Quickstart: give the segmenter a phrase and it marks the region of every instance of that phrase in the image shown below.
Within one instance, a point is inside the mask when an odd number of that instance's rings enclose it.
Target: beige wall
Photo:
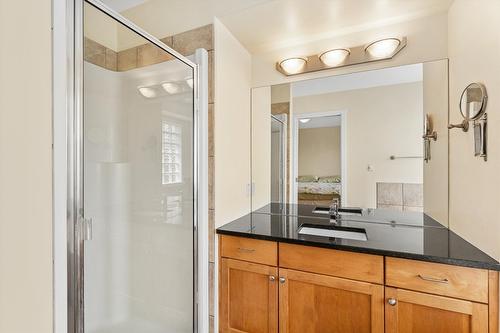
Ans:
[[[323,128],[308,128],[299,130],[298,159],[298,175],[330,176],[337,175],[341,175],[341,164],[340,127],[327,127]]]
[[[422,82],[397,85],[379,87],[334,93],[293,98],[293,106],[294,114],[346,110],[346,121],[347,189],[346,205],[366,207],[376,207],[376,182],[422,183],[422,159],[415,159],[389,160],[390,155],[422,155]],[[368,170],[369,164],[374,170]]]
[[[449,143],[448,138],[448,60],[442,60],[441,61],[429,62],[423,64],[423,94],[424,112],[430,115],[433,126],[433,130],[437,132],[437,141],[431,141],[430,148],[431,159],[426,163],[424,163],[424,189],[423,187],[424,212],[438,221],[446,225],[448,224],[448,164],[449,156],[448,147]]]
[[[473,156],[473,134],[471,130],[467,133],[457,130],[450,130],[450,225],[451,229],[494,257],[500,260],[500,171],[500,111],[500,2],[496,0],[482,0],[480,5],[475,1],[455,0],[449,11],[449,40],[450,76],[450,122],[459,123],[462,119],[459,112],[458,103],[462,90],[471,82],[483,82],[488,90],[488,161]]]
[[[253,55],[252,62],[252,86],[254,87],[277,84],[307,79],[368,70],[372,69],[389,67],[406,64],[410,64],[446,58],[447,54],[447,13],[442,13],[401,23],[386,25],[357,32],[341,34],[333,38],[283,49],[279,49],[271,52]],[[394,59],[360,65],[341,68],[302,75],[287,77],[278,72],[275,68],[275,63],[279,60],[294,56],[304,56],[321,53],[328,49],[339,47],[348,47],[366,44],[370,41],[388,36],[408,36],[408,44]]]
[[[255,185],[255,190],[252,196],[252,208],[256,209],[268,204],[271,200],[271,87],[252,88],[252,157],[252,181]]]
[[[51,143],[52,137],[51,124],[51,0],[33,1],[0,1],[0,8],[0,97],[0,154],[2,160],[0,169],[0,333],[52,333],[52,178]]]
[[[215,150],[215,227],[220,226],[242,216],[250,211],[250,195],[248,188],[250,181],[250,97],[251,75],[251,57],[248,52],[220,21],[214,20],[215,44],[215,128],[214,132]]]

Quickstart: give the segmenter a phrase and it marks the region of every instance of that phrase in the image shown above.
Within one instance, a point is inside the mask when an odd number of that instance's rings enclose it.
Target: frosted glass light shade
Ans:
[[[347,49],[335,49],[324,52],[319,57],[319,58],[323,64],[330,67],[334,67],[339,65],[343,63],[349,55],[350,53],[351,52]]]
[[[291,74],[296,74],[300,72],[305,65],[307,61],[306,59],[302,58],[290,58],[284,60],[280,62],[280,66],[286,73]]]
[[[154,88],[148,87],[138,87],[138,89],[141,95],[147,98],[153,98],[157,96],[157,92]]]
[[[398,38],[386,38],[373,42],[367,46],[365,50],[371,57],[376,58],[384,58],[392,55],[396,49],[397,49],[401,42]]]
[[[169,94],[176,94],[180,92],[180,87],[178,84],[171,82],[165,82],[161,84],[162,88]]]

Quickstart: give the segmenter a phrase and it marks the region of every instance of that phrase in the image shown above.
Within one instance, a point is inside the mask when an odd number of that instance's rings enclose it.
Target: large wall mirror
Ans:
[[[293,207],[309,207],[294,211],[299,214],[315,207],[328,207],[335,203],[343,207],[358,207],[390,219],[395,216],[434,220],[447,227],[448,220],[448,60],[428,62],[307,80],[267,87],[253,88],[252,93],[252,211],[269,211],[270,206],[292,207],[288,213],[294,213]]]

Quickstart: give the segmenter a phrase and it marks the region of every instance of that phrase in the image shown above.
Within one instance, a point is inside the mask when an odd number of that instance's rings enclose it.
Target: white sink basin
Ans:
[[[298,233],[302,235],[325,236],[323,237],[339,238],[346,239],[363,241],[367,241],[366,232],[362,231],[355,231],[334,229],[318,228],[308,226],[304,226],[299,229]]]

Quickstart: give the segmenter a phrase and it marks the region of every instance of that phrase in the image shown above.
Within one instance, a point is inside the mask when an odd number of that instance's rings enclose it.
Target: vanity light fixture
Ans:
[[[162,88],[169,94],[176,94],[180,92],[181,88],[177,83],[171,82],[165,82],[161,84]]]
[[[325,52],[304,57],[295,57],[285,59],[276,63],[276,70],[286,76],[295,75],[336,68],[390,59],[397,55],[407,44],[407,37],[390,37],[376,40],[368,44],[345,48],[341,47],[325,51]]]
[[[401,40],[397,38],[384,38],[386,39],[381,39],[373,42],[366,46],[365,50],[371,57],[376,58],[385,58],[393,54],[398,47],[401,43]]]
[[[283,60],[279,63],[279,67],[284,71],[290,75],[299,73],[303,68],[307,62],[307,58],[295,57],[294,58],[290,58]]]
[[[309,118],[303,118],[298,120],[300,121],[300,122],[304,124],[309,122],[311,119]]]
[[[350,55],[350,50],[342,48],[338,48],[340,49],[334,49],[327,51],[323,53],[319,56],[320,61],[327,66],[332,67],[338,66],[339,65],[345,62],[346,58]]]
[[[138,92],[139,90],[140,94],[146,98],[153,98],[157,96],[158,95],[156,90],[154,88],[150,87],[138,87]]]

